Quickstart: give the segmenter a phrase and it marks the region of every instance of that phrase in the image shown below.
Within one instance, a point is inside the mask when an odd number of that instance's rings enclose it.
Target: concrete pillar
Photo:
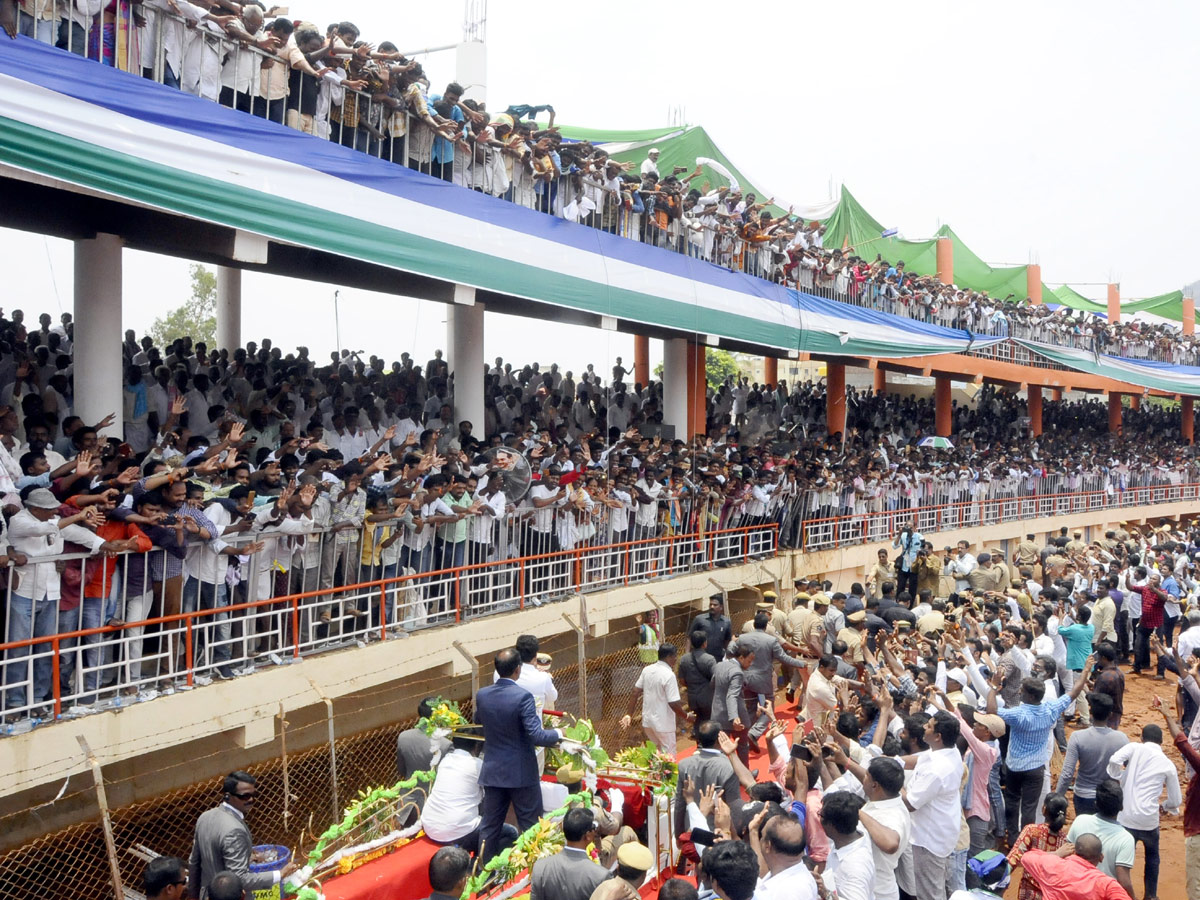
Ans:
[[[1191,297],[1184,297],[1182,303],[1183,310],[1182,319],[1182,333],[1185,335],[1193,335],[1195,332],[1196,321],[1195,306],[1195,299]]]
[[[935,428],[937,436],[950,437],[953,429],[952,404],[952,383],[948,377],[938,376],[935,380]]]
[[[1040,385],[1029,385],[1027,390],[1028,400],[1028,411],[1031,423],[1030,428],[1032,436],[1036,437],[1042,435],[1042,389]]]
[[[954,283],[953,243],[949,237],[939,237],[936,242],[936,259],[937,277],[942,284],[949,285]]]
[[[1042,282],[1040,264],[1031,264],[1027,266],[1027,294],[1031,305],[1040,305],[1042,302]]]
[[[778,384],[778,359],[773,357],[764,357],[764,384],[774,387]]]
[[[231,359],[235,350],[242,346],[241,327],[242,269],[219,266],[217,270],[216,323],[216,337],[214,349],[228,349]]]
[[[1193,398],[1189,397],[1185,397],[1181,399],[1181,437],[1190,444],[1194,442],[1194,415]]]
[[[1141,395],[1137,394],[1129,394],[1130,404],[1130,408],[1133,410],[1139,410],[1141,403]]]
[[[874,371],[874,390],[877,394],[886,392],[887,388],[887,374],[886,370],[877,367]]]
[[[1120,295],[1119,284],[1109,284],[1107,287],[1107,313],[1108,321],[1112,324],[1117,324],[1120,320]]]
[[[1063,389],[1059,388],[1053,388],[1051,392],[1051,397],[1052,401],[1057,402],[1061,402],[1063,399]]]
[[[98,234],[95,239],[74,241],[74,315],[75,411],[88,425],[94,425],[110,414],[115,415],[115,423],[103,431],[102,436],[122,437],[123,386],[122,329],[122,242],[116,235]]]
[[[468,97],[480,102],[487,101],[487,83],[488,79],[487,48],[486,43],[481,39],[462,41],[456,47],[456,81],[463,86]]]
[[[472,422],[474,434],[482,438],[484,430],[484,388],[485,378],[484,341],[484,305],[474,302],[475,288],[456,284],[455,302],[448,307],[447,322],[448,366],[454,377],[454,417],[456,423],[466,420]]]
[[[1122,423],[1122,407],[1121,394],[1118,392],[1110,392],[1108,395],[1108,429],[1110,433],[1116,434],[1120,434]]]
[[[663,404],[664,422],[675,428],[675,438],[689,440],[688,400],[691,380],[688,340],[681,338],[664,339],[663,376],[664,399]]]
[[[689,342],[687,351],[690,375],[688,399],[688,433],[683,437],[689,441],[697,434],[705,434],[707,429],[707,379],[706,368],[707,346],[701,343]]]
[[[826,383],[827,387],[826,414],[827,433],[831,435],[845,431],[846,425],[846,405],[845,364],[830,362],[827,365]]]
[[[633,367],[634,381],[644,387],[650,383],[649,351],[649,337],[641,335],[634,335],[634,358]]]

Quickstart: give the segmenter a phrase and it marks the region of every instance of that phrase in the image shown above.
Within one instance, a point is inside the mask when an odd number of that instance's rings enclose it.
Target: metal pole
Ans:
[[[286,731],[288,723],[285,717],[284,704],[280,700],[278,717],[280,724],[281,755],[282,767],[282,786],[284,803],[282,816],[284,829],[286,833],[290,815],[290,800],[289,777],[288,759],[286,743]]]
[[[335,290],[334,294],[335,316],[335,334],[339,356],[340,357],[342,345],[340,334],[339,290]]]
[[[724,604],[727,610],[728,608],[728,590],[714,579],[710,577],[708,580],[713,586],[715,586],[722,595]]]
[[[125,896],[120,873],[102,771],[98,761],[92,752],[85,736],[77,735],[77,739],[86,757],[93,776],[98,806],[100,811],[105,842],[115,900],[124,900]]]
[[[562,617],[575,632],[577,636],[577,666],[579,675],[580,691],[580,718],[588,718],[587,681],[585,646],[586,630],[575,623],[568,613],[563,613]]]
[[[479,688],[479,664],[475,656],[469,652],[465,646],[459,641],[456,640],[451,643],[469,663],[471,667],[471,698],[473,704]]]
[[[338,821],[341,817],[341,809],[338,794],[337,767],[333,705],[332,700],[323,697],[327,712],[327,720],[330,755],[330,773],[333,820]]]

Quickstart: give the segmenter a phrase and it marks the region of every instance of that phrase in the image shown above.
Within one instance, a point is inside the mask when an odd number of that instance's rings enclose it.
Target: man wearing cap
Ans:
[[[611,866],[616,854],[623,845],[637,840],[637,834],[631,827],[624,825],[624,795],[620,790],[601,778],[596,783],[595,797],[600,801],[591,806],[596,818],[597,832],[601,839],[597,847],[600,864],[607,869]],[[541,782],[544,810],[548,813],[559,809],[566,804],[571,797],[580,793],[585,786],[583,782],[585,771],[575,763],[566,763],[556,771],[557,784],[545,781]]]
[[[794,607],[787,617],[784,631],[785,637],[796,649],[797,654],[805,659],[806,667],[792,670],[791,679],[787,692],[787,698],[789,702],[795,699],[797,688],[801,689],[801,697],[813,663],[824,653],[824,626],[822,617],[809,609],[810,595],[798,589],[793,601]],[[796,581],[798,587],[802,582]]]
[[[690,721],[694,714],[684,709],[680,694],[675,670],[677,651],[673,644],[663,643],[657,649],[658,661],[642,670],[631,694],[626,715],[619,721],[622,732],[630,726],[634,711],[640,699],[642,708],[642,727],[648,739],[656,745],[660,752],[674,757],[676,752],[677,715]]]
[[[865,665],[865,634],[867,613],[861,610],[850,614],[846,618],[847,626],[838,633],[837,639],[845,643],[848,651],[844,654],[861,672],[861,667]]]
[[[962,794],[963,810],[970,834],[970,855],[975,856],[991,844],[992,821],[1002,821],[992,808],[989,781],[993,768],[999,766],[1000,752],[998,741],[1006,732],[1006,725],[1000,716],[977,711],[974,706],[960,703],[950,705],[949,709],[959,720],[961,733],[967,744],[968,750],[964,757],[967,775]],[[935,702],[939,707],[945,704]]]
[[[765,612],[769,617],[767,633],[781,638],[785,637],[787,615],[776,605],[777,595],[772,591],[764,591],[762,600],[755,604],[756,612]],[[742,633],[747,634],[754,630],[754,621],[752,617],[743,624]]]
[[[654,855],[649,848],[635,840],[621,846],[616,855],[616,870],[593,891],[590,900],[638,900],[640,896],[640,889],[654,863]]]
[[[724,658],[726,649],[732,639],[732,628],[731,621],[725,614],[725,602],[722,594],[714,594],[709,597],[709,610],[698,615],[692,621],[688,630],[689,634],[698,629],[702,630],[707,634],[706,649],[718,663]]]
[[[10,643],[54,634],[61,592],[61,576],[56,562],[36,560],[62,554],[65,540],[82,545],[91,553],[116,553],[132,549],[136,541],[107,541],[84,526],[98,524],[101,520],[95,509],[90,507],[69,516],[59,517],[60,502],[48,488],[35,488],[26,495],[23,509],[14,515],[8,525],[9,559],[14,562],[6,639]],[[14,648],[6,653],[7,708],[11,710],[48,700],[51,692],[52,660],[46,645],[36,645],[33,649],[38,655],[33,664],[33,695],[27,698],[28,669],[23,661],[30,655],[30,646]]]

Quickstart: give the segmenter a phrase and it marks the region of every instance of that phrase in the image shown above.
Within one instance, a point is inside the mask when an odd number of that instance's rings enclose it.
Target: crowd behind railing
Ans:
[[[904,262],[846,247],[824,248],[824,225],[789,213],[773,215],[773,201],[742,190],[736,181],[714,188],[701,161],[660,173],[656,147],[637,170],[589,142],[564,139],[555,125],[553,107],[520,105],[493,112],[454,82],[436,94],[421,64],[404,56],[393,42],[367,43],[351,21],[319,26],[290,18],[253,0],[0,0],[0,15],[12,15],[12,30],[204,98],[523,206],[834,299],[982,335],[1020,338],[1127,357],[1191,365],[1200,363],[1198,339],[1171,325],[1131,321],[1115,323],[1064,307],[1053,310],[1013,294],[998,298],[907,272]],[[549,110],[549,126],[540,128],[534,117]]]
[[[760,386],[734,375],[708,390],[705,433],[677,438],[663,422],[662,383],[631,384],[620,357],[605,380],[590,365],[580,374],[495,361],[485,374],[483,427],[453,417],[455,375],[439,350],[421,367],[406,352],[394,363],[345,351],[319,366],[304,347],[286,355],[269,341],[217,352],[183,337],[162,348],[128,331],[121,349],[127,369],[123,410],[103,422],[85,423],[73,414],[73,320],[41,315],[35,328],[18,309],[0,320],[0,550],[6,550],[4,711],[24,722],[182,687],[324,649],[678,573],[726,566],[795,546],[811,550],[886,539],[916,513],[923,532],[1193,496],[1200,477],[1190,446],[1181,442],[1179,411],[1150,406],[1126,410],[1125,436],[1109,433],[1106,403],[1045,400],[1042,437],[1032,439],[1023,398],[985,386],[971,406],[954,405],[952,447],[921,446],[933,430],[934,404],[923,398],[849,389],[845,433],[828,434],[824,381]]]

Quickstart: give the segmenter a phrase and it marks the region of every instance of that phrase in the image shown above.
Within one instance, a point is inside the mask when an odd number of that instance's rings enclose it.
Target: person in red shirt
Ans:
[[[1200,776],[1193,774],[1187,785],[1184,795],[1183,820],[1185,855],[1185,882],[1188,900],[1200,900],[1200,790],[1197,786],[1200,781]],[[1188,736],[1168,707],[1156,695],[1152,705],[1161,712],[1177,749],[1192,768],[1194,773],[1200,773],[1200,753],[1189,743]]]
[[[1096,865],[1103,859],[1101,840],[1094,834],[1084,834],[1075,842],[1072,855],[1058,855],[1069,852],[1070,845],[1064,845],[1056,854],[1040,850],[1029,850],[1021,857],[1021,865],[1041,889],[1044,900],[1129,900],[1129,896],[1117,881],[1099,870]]]
[[[1168,596],[1161,588],[1162,575],[1156,571],[1150,571],[1148,585],[1133,589],[1140,593],[1142,598],[1142,612],[1135,637],[1134,669],[1135,675],[1150,666],[1150,636],[1163,624],[1164,606]]]

